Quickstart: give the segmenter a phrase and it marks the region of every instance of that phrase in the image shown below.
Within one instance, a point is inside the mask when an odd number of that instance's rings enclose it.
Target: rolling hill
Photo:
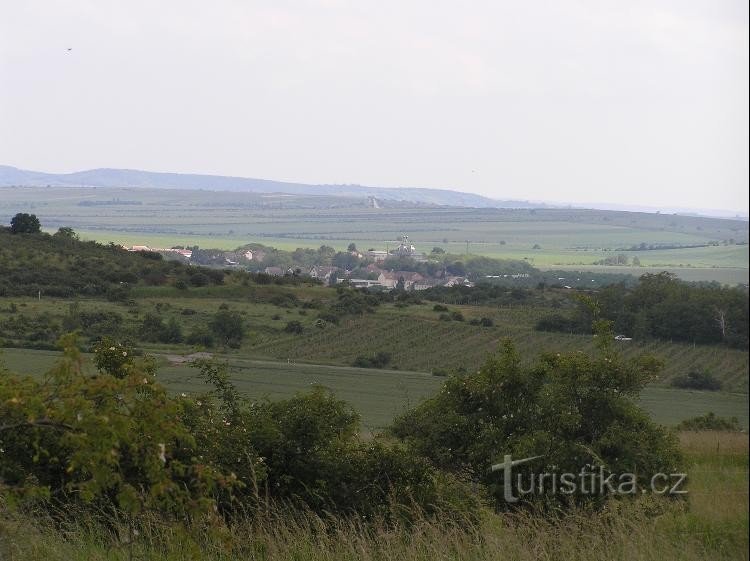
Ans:
[[[374,197],[385,200],[409,201],[422,204],[482,208],[543,208],[548,205],[512,200],[496,200],[474,194],[444,189],[416,188],[391,188],[354,185],[316,185],[238,177],[192,174],[167,173],[120,169],[96,169],[64,174],[55,174],[24,170],[9,166],[0,166],[0,186],[47,186],[92,187],[137,187],[141,188],[206,190],[251,193],[279,193],[310,196]]]

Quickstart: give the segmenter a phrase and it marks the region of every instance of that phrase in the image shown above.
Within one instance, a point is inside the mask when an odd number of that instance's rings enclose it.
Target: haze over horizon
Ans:
[[[206,5],[196,2],[30,2],[0,6],[0,163],[37,171],[64,173],[101,167],[238,176],[304,183],[454,189],[495,198],[582,204],[597,203],[724,210],[748,214],[748,6],[741,1],[550,3],[534,5],[413,1],[351,4],[333,1],[239,3],[227,0]]]

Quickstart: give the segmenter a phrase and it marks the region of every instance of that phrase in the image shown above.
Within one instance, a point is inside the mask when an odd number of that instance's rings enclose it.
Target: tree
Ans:
[[[432,250],[431,253],[434,254],[445,254],[445,250],[443,248],[435,246]]]
[[[214,334],[217,336],[223,345],[234,348],[238,348],[245,335],[245,327],[242,317],[239,312],[227,310],[219,310],[214,316],[209,325]]]
[[[671,433],[652,422],[633,400],[661,368],[655,359],[644,357],[634,360],[624,360],[613,350],[611,330],[606,322],[598,321],[596,327],[600,351],[592,356],[580,352],[543,354],[536,366],[526,366],[510,342],[506,340],[500,353],[489,358],[478,372],[449,378],[439,393],[396,420],[391,432],[439,467],[458,473],[470,471],[476,481],[484,484],[489,492],[498,499],[498,506],[505,506],[506,484],[518,497],[517,480],[505,481],[501,472],[492,473],[487,469],[506,454],[517,458],[535,458],[533,465],[519,466],[515,473],[528,479],[530,473],[578,473],[586,466],[601,466],[609,474],[634,474],[634,485],[645,487],[654,473],[674,473],[681,459],[676,439]],[[570,498],[582,502],[603,500],[584,493]],[[568,504],[567,498],[553,493],[547,497],[561,505]]]
[[[59,238],[74,240],[79,240],[78,234],[70,227],[60,227],[56,233],[52,236]]]
[[[355,242],[354,244],[353,242],[349,244],[347,248],[347,251],[352,252],[357,252],[357,248]]]
[[[403,276],[400,276],[395,286],[395,290],[398,291],[404,291],[405,289],[405,280]]]
[[[10,227],[12,234],[29,234],[38,233],[41,231],[40,222],[35,214],[17,213],[11,220]]]

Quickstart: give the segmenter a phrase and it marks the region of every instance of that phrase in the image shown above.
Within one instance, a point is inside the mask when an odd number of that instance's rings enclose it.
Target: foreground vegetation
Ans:
[[[691,482],[687,503],[669,504],[643,500],[598,513],[576,511],[540,518],[529,513],[499,514],[486,511],[474,525],[464,526],[419,517],[409,526],[297,513],[275,512],[260,520],[238,520],[228,526],[205,525],[188,530],[150,517],[126,518],[105,527],[90,516],[74,517],[64,525],[55,520],[0,508],[0,555],[12,561],[81,561],[137,559],[185,561],[198,559],[225,560],[364,560],[431,561],[437,559],[459,559],[469,561],[487,561],[501,558],[524,561],[573,559],[681,561],[748,559],[748,444],[746,435],[711,432],[689,432],[679,435]]]

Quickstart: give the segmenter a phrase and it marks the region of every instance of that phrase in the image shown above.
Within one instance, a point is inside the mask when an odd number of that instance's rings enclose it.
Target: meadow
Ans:
[[[368,208],[365,200],[346,198],[123,188],[4,188],[0,211],[10,216],[19,211],[36,213],[50,232],[61,226],[71,226],[86,239],[124,244],[169,247],[173,245],[198,245],[203,248],[233,249],[253,241],[281,249],[316,248],[323,244],[342,250],[352,241],[360,248],[388,249],[406,232],[419,251],[430,252],[436,245],[451,253],[525,260],[540,269],[560,267],[605,272],[626,272],[637,275],[656,269],[673,271],[687,280],[715,280],[729,284],[748,283],[748,222],[700,217],[576,209],[474,209],[439,207],[390,202],[379,209]],[[619,253],[638,258],[643,267],[616,268],[595,263]],[[623,252],[642,243],[665,248]]]

